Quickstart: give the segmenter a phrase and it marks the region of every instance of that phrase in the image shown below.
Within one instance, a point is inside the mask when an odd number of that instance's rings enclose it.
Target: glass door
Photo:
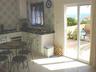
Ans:
[[[90,39],[91,25],[91,17],[90,19],[91,15],[91,5],[82,5],[84,6],[80,6],[80,15],[79,13],[80,17],[80,36],[79,34],[80,38],[80,42],[79,53],[79,59],[85,61],[89,62],[90,52],[90,42],[91,44]]]
[[[90,20],[91,12],[91,5],[82,5],[80,6],[71,6],[66,8],[66,12],[67,24],[67,28],[66,35],[67,33],[66,40],[66,47],[64,52],[65,56],[72,58],[77,59],[84,62],[86,61],[87,62],[89,61],[90,53],[90,38],[91,24],[91,18]]]
[[[78,33],[78,31],[77,26],[78,28],[77,24],[78,26],[77,21],[77,6],[70,6],[72,7],[67,7],[66,13],[67,21],[67,35],[66,46],[67,44],[65,51],[65,55],[68,57],[75,58],[76,60],[77,56],[77,52],[78,44],[78,39],[77,41],[78,37],[77,39],[78,35],[77,37]],[[70,12],[71,12],[71,13],[70,14]]]

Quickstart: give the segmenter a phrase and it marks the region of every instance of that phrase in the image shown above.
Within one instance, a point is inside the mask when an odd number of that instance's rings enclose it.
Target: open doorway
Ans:
[[[66,34],[66,38],[65,41],[66,39],[66,44],[64,52],[64,55],[68,57],[76,59],[81,61],[89,63],[87,62],[89,62],[90,54],[90,42],[91,44],[90,38],[91,32],[90,34],[91,30],[91,18],[90,20],[91,14],[91,5],[75,5],[73,6],[67,6],[66,9],[66,20],[67,22],[65,26],[66,26],[67,30],[65,33]]]

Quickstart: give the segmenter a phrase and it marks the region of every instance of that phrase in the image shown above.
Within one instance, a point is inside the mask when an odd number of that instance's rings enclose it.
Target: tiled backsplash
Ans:
[[[50,1],[52,1],[52,5],[51,8],[47,8],[46,5],[46,1],[48,0],[43,0],[44,2],[44,10],[45,14],[44,12],[45,17],[44,15],[45,21],[45,27],[46,25],[47,29],[54,30],[54,19],[53,8],[54,10],[53,0]]]
[[[11,28],[15,27],[18,22],[19,11],[18,13],[19,9],[18,11],[18,7],[17,3],[18,5],[18,0],[0,0],[0,24],[4,24],[4,26],[7,30],[8,29],[11,27]]]

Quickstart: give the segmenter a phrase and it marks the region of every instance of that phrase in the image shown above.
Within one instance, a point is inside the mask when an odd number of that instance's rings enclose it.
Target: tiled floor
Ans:
[[[29,64],[30,64],[30,72],[96,72],[96,69],[92,68],[86,64],[76,61],[73,60],[68,58],[62,57],[55,57],[53,58],[49,58],[35,59],[31,60]]]
[[[38,56],[37,52],[35,55],[34,53],[34,58],[29,60],[29,64],[30,72],[92,72],[96,72],[96,69],[92,68],[86,64],[76,61],[73,60],[62,56],[63,57],[55,57],[47,58],[40,56]],[[29,72],[26,67],[26,69],[23,69],[21,66],[20,68],[20,72]],[[19,71],[14,71],[14,70],[12,71],[17,72]]]

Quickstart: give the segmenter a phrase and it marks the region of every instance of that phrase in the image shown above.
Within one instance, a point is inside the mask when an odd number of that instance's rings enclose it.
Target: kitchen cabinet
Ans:
[[[14,32],[14,33],[2,34],[0,36],[0,43],[3,43],[11,41],[11,38],[14,37],[22,36],[22,32]]]
[[[33,50],[42,54],[43,56],[44,54],[44,47],[45,49],[48,45],[53,46],[53,43],[54,33],[46,34],[36,34],[24,32],[22,35],[23,41],[26,41],[27,43],[27,39],[33,40],[32,41],[32,45],[31,46],[32,50]]]
[[[44,50],[45,52],[45,48],[49,46],[53,46],[54,34],[55,33],[49,33],[51,34],[47,34],[41,35],[41,52],[44,56],[45,55]]]
[[[12,32],[14,33],[2,34],[0,36],[0,43],[2,43],[6,42],[11,41],[12,36],[13,37],[16,37],[21,36],[22,37],[22,41],[26,41],[24,42],[28,43],[28,40],[31,40],[32,44],[31,42],[31,46],[32,50],[33,50],[37,52],[42,54],[43,55],[44,55],[44,51],[47,46],[48,48],[48,44],[49,46],[53,46],[53,42],[54,38],[53,40],[54,36],[54,33],[46,34],[38,34],[26,32]]]
[[[43,55],[44,55],[44,50],[49,44],[49,46],[53,46],[53,43],[54,33],[46,34],[41,34],[43,35],[37,34],[32,34],[32,33],[28,36],[32,37],[29,39],[32,39],[33,43],[32,46],[33,50],[37,51]]]

